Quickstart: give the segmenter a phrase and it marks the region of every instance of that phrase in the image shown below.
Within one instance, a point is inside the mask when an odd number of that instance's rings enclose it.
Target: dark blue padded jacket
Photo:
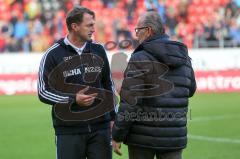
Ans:
[[[121,91],[121,101],[118,113],[115,119],[115,124],[113,128],[113,139],[119,142],[123,142],[128,145],[132,145],[150,148],[162,151],[173,151],[185,148],[187,144],[187,114],[189,97],[192,97],[196,89],[196,83],[190,57],[189,58],[187,48],[183,43],[168,40],[168,35],[156,35],[146,40],[136,48],[131,57],[129,62],[141,62],[133,67],[129,65],[125,73],[125,77]],[[155,77],[151,74],[157,73],[150,69],[166,70],[163,73],[158,75],[160,81],[163,81],[157,87],[165,89],[165,93],[160,91],[158,95],[137,98],[137,102],[133,105],[128,103],[124,98],[128,98],[134,96],[134,90],[132,89],[132,93],[125,93],[133,88],[139,88],[144,85],[147,80],[148,85],[145,85],[145,90],[149,85],[149,77]],[[137,81],[142,81],[142,83],[136,83],[137,86],[130,85],[125,81],[134,76],[128,75],[135,71],[129,67],[140,69],[145,69],[147,64],[142,62],[147,61],[151,63],[158,63],[162,65],[162,68],[154,68],[154,66],[149,67],[150,71]],[[149,90],[155,87],[148,87]],[[154,86],[154,80],[152,79]]]

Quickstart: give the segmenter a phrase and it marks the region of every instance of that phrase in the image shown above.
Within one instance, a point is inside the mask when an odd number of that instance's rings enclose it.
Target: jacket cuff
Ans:
[[[111,119],[109,120],[114,121],[115,121],[116,114],[115,110],[112,110],[110,113],[110,115]]]
[[[72,94],[70,95],[69,96],[69,102],[73,103],[74,105],[76,102],[76,94]]]
[[[119,128],[114,124],[112,131],[112,137],[114,141],[119,142],[124,142],[126,139],[128,132],[128,130],[121,129]]]

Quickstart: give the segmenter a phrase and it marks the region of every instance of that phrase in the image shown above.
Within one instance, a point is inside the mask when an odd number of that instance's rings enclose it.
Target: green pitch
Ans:
[[[240,93],[226,93],[224,94],[196,94],[191,100],[190,105],[191,113],[189,113],[188,131],[189,133],[189,143],[187,148],[184,152],[184,159],[235,159],[240,157],[240,128],[239,124],[240,116]],[[54,159],[55,155],[54,132],[52,127],[50,106],[40,103],[36,96],[26,95],[20,96],[0,96],[0,159]],[[121,157],[114,155],[114,159],[127,159],[127,150],[125,146],[122,146],[123,156]]]

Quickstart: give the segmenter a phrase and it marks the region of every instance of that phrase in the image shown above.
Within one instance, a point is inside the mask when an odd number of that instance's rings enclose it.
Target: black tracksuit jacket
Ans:
[[[58,91],[49,84],[49,76],[52,71],[60,64],[74,56],[79,54],[69,45],[65,45],[64,39],[60,39],[60,40],[47,50],[42,59],[40,65],[39,69],[38,90],[38,94],[40,101],[47,104],[54,105],[57,103],[66,103],[73,102],[70,108],[74,111],[79,111],[84,110],[89,108],[78,106],[75,100],[76,94],[67,94],[66,92],[62,92]],[[68,83],[86,85],[88,85],[92,87],[104,89],[108,90],[113,91],[113,84],[111,79],[111,75],[110,71],[109,64],[106,53],[103,47],[99,44],[88,41],[82,53],[83,54],[91,53],[97,55],[102,58],[103,62],[103,66],[101,70],[100,74],[95,81],[91,83],[87,83],[83,79],[86,69],[84,65],[79,66],[77,70],[64,70],[58,74],[61,76],[66,76],[65,81]],[[109,122],[114,119],[115,114],[114,110],[94,119],[86,121],[64,121],[57,118],[52,107],[52,115],[53,125],[55,129],[55,134],[73,134],[86,133],[100,129],[109,128]],[[96,105],[97,102],[96,99],[92,106]]]

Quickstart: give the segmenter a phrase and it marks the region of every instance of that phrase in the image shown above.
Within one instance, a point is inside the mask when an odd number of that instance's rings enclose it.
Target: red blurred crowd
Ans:
[[[164,22],[166,32],[173,40],[182,41],[190,48],[213,47],[240,47],[240,0],[64,0],[60,1],[56,0],[0,0],[0,53],[9,52],[43,52],[59,38],[66,36],[67,30],[65,23],[65,18],[67,11],[77,4],[87,7],[95,11],[96,15],[96,31],[94,34],[94,40],[105,45],[109,41],[114,41],[118,43],[122,40],[128,39],[134,41],[135,36],[134,29],[137,21],[137,17],[147,10],[155,10],[160,14]]]

